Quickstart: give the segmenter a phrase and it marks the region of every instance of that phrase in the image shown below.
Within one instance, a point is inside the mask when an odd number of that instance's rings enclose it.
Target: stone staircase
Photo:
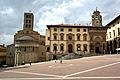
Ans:
[[[75,59],[83,57],[81,56],[83,55],[72,53],[67,53],[66,55],[62,56],[62,59],[65,60]]]

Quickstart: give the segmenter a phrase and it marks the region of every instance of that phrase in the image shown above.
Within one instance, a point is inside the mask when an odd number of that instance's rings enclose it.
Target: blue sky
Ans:
[[[68,24],[81,24],[85,25],[91,22],[91,16],[93,12],[96,8],[97,7],[99,11],[100,11],[103,18],[103,25],[105,25],[117,16],[119,15],[120,11],[119,6],[120,8],[119,2],[120,4],[120,0],[0,0],[0,37],[0,44],[4,44],[9,45],[7,44],[12,44],[14,39],[14,34],[19,30],[23,29],[23,22],[24,12],[29,12],[30,9],[34,14],[35,18],[34,25],[34,30],[38,31],[40,34],[44,35],[45,33],[46,25],[51,24],[59,24],[63,23]]]

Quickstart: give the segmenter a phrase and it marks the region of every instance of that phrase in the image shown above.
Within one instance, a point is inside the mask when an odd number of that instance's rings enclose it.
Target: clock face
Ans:
[[[98,16],[96,16],[96,19],[98,19]]]

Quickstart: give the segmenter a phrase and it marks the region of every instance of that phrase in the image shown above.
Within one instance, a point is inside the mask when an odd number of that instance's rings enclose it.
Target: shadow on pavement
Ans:
[[[8,70],[18,69],[27,68],[32,67],[28,65],[24,65],[26,66],[16,66],[4,68],[0,68],[0,72]]]

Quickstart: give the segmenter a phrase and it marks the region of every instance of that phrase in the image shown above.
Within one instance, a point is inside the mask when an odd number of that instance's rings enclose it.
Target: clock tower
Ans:
[[[100,26],[98,27],[102,26],[102,16],[100,15],[100,11],[97,10],[97,7],[96,9],[93,13],[92,18],[92,26],[98,26],[96,27]]]

